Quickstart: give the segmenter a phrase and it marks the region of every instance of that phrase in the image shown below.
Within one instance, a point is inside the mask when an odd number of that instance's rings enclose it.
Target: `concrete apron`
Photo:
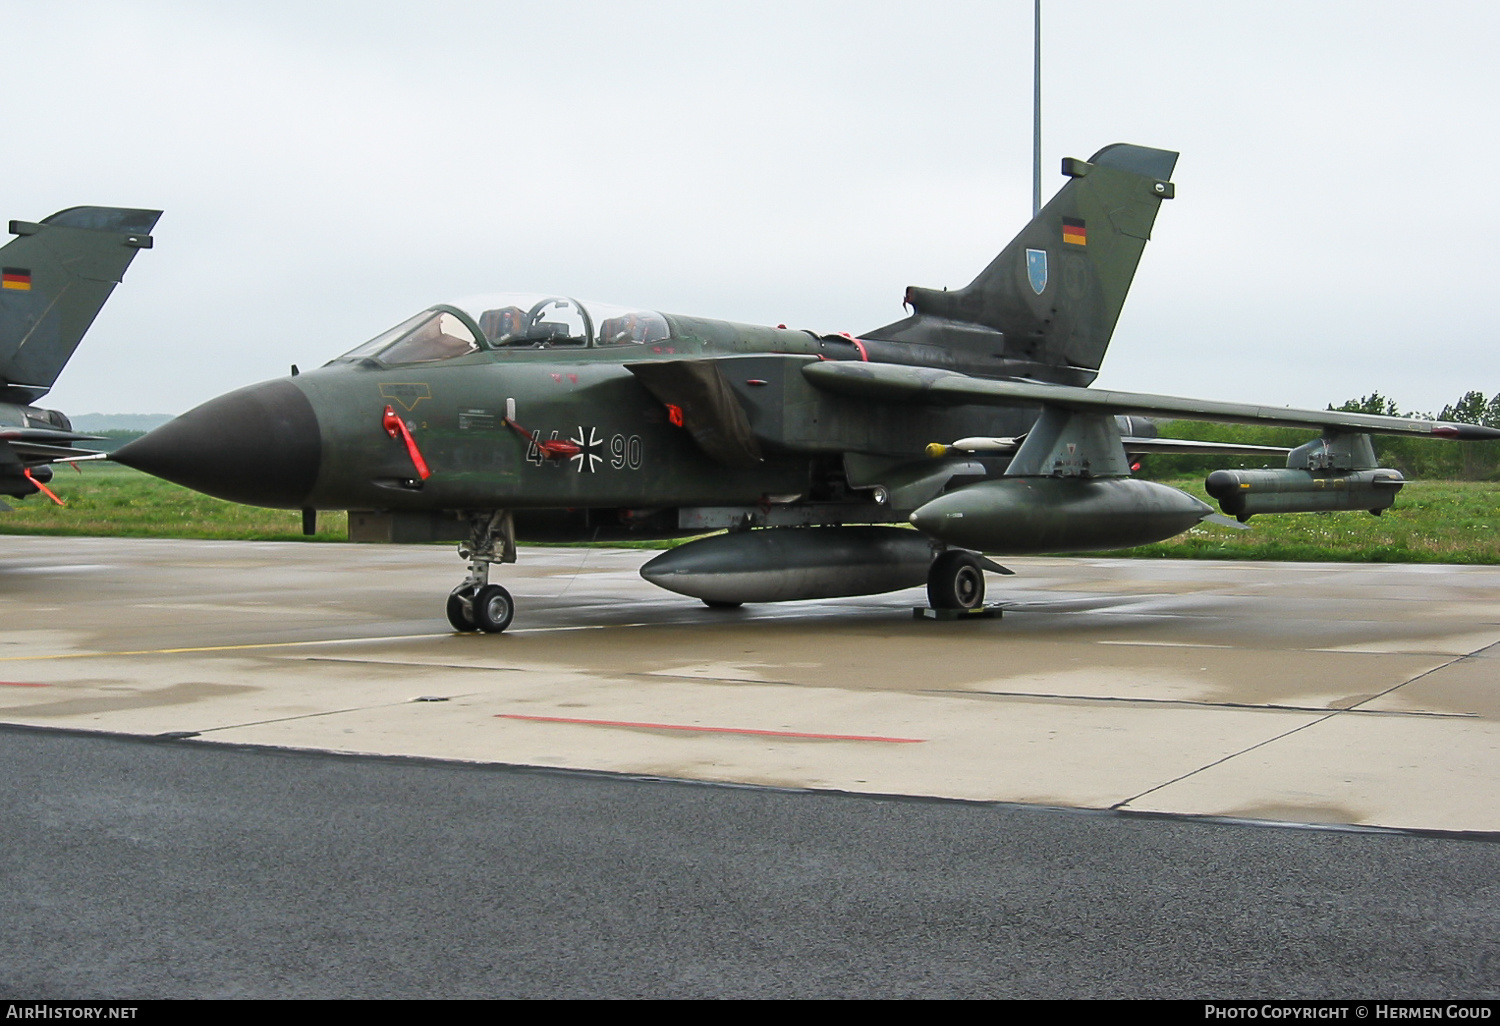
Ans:
[[[1008,561],[1018,576],[988,579],[992,599],[1008,603],[1003,619],[956,622],[913,621],[922,592],[717,611],[645,584],[635,572],[654,552],[530,547],[496,575],[518,602],[513,630],[501,636],[453,634],[442,615],[443,600],[463,571],[447,547],[0,537],[0,722],[148,735],[190,733],[202,741],[584,769],[715,781],[1284,821],[1460,831],[1500,832],[1500,568],[1026,558]]]

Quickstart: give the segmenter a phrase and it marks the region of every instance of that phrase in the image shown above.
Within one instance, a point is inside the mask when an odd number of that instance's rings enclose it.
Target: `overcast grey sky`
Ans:
[[[905,285],[964,285],[1030,216],[1031,2],[681,3],[1,2],[5,218],[34,219],[78,203],[162,207],[156,249],[140,255],[46,403],[69,412],[180,412],[229,389],[321,363],[430,303],[487,290],[545,291],[729,319],[858,332],[899,318]],[[1110,387],[1314,407],[1380,389],[1408,408],[1436,409],[1468,388],[1497,392],[1497,200],[1500,4],[1450,2],[1044,1],[1044,194],[1059,188],[1058,161],[1119,140],[1179,150],[1177,198],[1164,206],[1099,380]]]

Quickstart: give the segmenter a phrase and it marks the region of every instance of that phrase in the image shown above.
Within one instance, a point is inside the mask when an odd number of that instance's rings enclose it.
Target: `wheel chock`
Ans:
[[[913,607],[913,619],[928,619],[940,621],[949,621],[979,619],[997,619],[1003,617],[1003,606],[997,604],[969,609],[937,609],[929,607]]]

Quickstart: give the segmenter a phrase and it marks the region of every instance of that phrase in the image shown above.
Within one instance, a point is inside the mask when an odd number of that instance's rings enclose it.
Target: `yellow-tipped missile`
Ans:
[[[1013,437],[989,437],[973,436],[959,439],[950,445],[939,443],[929,443],[925,449],[926,455],[936,459],[968,453],[983,453],[1014,454],[1020,446],[1020,439]]]

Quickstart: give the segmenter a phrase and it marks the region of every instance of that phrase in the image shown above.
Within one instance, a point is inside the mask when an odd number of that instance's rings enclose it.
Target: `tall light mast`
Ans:
[[[1033,165],[1033,218],[1039,213],[1041,202],[1041,31],[1040,27],[1041,7],[1041,0],[1034,0],[1034,100]]]

